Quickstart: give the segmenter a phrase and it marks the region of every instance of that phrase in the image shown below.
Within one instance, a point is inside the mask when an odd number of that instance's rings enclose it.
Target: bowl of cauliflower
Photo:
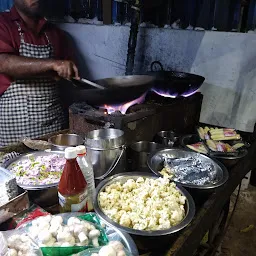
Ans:
[[[193,219],[195,212],[195,205],[193,200],[189,193],[182,187],[170,182],[168,179],[154,176],[149,173],[139,173],[131,172],[129,173],[117,174],[103,181],[98,185],[96,195],[94,202],[94,207],[96,212],[105,223],[119,229],[132,235],[144,237],[160,237],[173,234],[185,228]]]

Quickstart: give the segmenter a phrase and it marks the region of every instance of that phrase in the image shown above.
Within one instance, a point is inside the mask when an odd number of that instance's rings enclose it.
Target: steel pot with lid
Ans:
[[[111,175],[120,173],[126,171],[126,149],[124,136],[124,132],[120,130],[110,128],[112,129],[105,129],[95,130],[88,133],[85,137],[85,145],[87,149],[87,154],[92,163],[94,171],[94,175],[96,180],[101,180]]]

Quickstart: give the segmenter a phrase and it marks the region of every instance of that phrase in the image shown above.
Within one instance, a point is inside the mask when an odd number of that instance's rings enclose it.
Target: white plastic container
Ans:
[[[88,189],[88,210],[91,211],[94,209],[93,206],[93,199],[96,193],[95,186],[94,174],[92,165],[90,161],[86,155],[86,150],[85,146],[78,146],[76,147],[77,153],[77,161],[80,168],[83,173],[87,183]]]

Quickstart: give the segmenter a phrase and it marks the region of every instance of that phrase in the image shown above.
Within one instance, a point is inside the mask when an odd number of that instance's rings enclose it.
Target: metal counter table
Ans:
[[[198,209],[194,219],[190,225],[187,228],[180,232],[175,241],[170,241],[170,247],[168,251],[164,251],[159,249],[159,251],[150,253],[143,254],[143,255],[152,256],[168,255],[173,256],[188,256],[192,255],[197,249],[206,233],[212,228],[214,224],[217,220],[222,210],[228,202],[230,197],[236,188],[241,182],[241,181],[249,171],[256,168],[256,161],[254,161],[256,154],[256,142],[254,142],[250,148],[247,156],[238,162],[238,164],[231,168],[229,171],[230,176],[228,181],[221,187],[215,190],[208,198],[203,205],[203,206]],[[16,145],[0,149],[3,152],[7,152],[16,151],[20,153],[24,153],[28,151],[28,150],[25,146],[21,144]],[[67,131],[62,132],[66,133]]]
[[[214,224],[221,211],[238,185],[242,182],[241,181],[250,170],[255,169],[256,165],[256,161],[254,159],[256,155],[256,142],[254,142],[250,148],[247,156],[238,162],[239,163],[230,169],[229,168],[229,173],[230,177],[226,184],[216,190],[208,199],[201,208],[197,212],[194,219],[189,227],[188,227],[182,231],[176,241],[172,245],[170,249],[163,255],[182,256],[188,256],[193,254],[199,246],[204,236],[207,232]]]

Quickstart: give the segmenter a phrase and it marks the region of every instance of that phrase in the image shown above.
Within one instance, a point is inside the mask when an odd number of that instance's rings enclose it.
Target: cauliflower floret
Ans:
[[[125,213],[121,216],[120,221],[120,225],[127,227],[130,227],[131,223],[131,221],[130,216],[126,213]]]
[[[134,229],[141,230],[146,230],[146,229],[148,225],[148,223],[146,219],[140,219],[138,223],[133,226]]]
[[[186,201],[186,197],[182,196],[180,196],[179,199],[180,204],[184,205]]]
[[[172,221],[174,224],[175,225],[179,223],[183,218],[183,215],[181,214],[176,210],[172,212],[171,217]]]
[[[144,178],[143,177],[139,177],[136,181],[136,183],[144,183]]]

